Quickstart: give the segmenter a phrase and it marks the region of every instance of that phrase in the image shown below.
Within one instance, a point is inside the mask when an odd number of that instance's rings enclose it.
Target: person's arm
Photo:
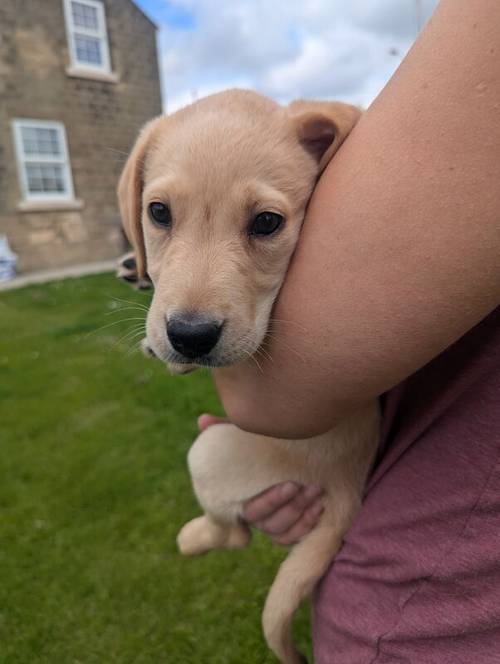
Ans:
[[[216,370],[213,374],[229,419],[246,430],[282,437],[307,437],[329,429],[342,414],[397,384],[433,358],[488,314],[500,301],[500,3],[496,0],[444,0],[393,78],[363,117],[319,182],[311,201],[299,244],[272,316],[276,319],[267,348],[271,360],[259,355],[259,367],[250,360],[232,368]]]

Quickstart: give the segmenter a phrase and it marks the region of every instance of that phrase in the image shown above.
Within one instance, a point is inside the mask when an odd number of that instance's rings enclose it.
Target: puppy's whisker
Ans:
[[[257,360],[254,355],[250,354],[249,355],[249,356],[254,362],[257,366],[261,373],[262,374],[264,374],[264,372],[261,366]]]
[[[137,342],[132,344],[131,346],[125,354],[125,358],[127,358],[131,356],[132,354],[140,349],[141,340],[140,340]]]
[[[140,302],[136,301],[131,301],[126,299],[120,298],[118,298],[114,296],[108,296],[113,300],[131,305],[137,306],[146,310],[146,312],[149,308],[149,307]]]
[[[243,349],[243,353],[255,363],[262,375],[264,372],[261,366],[255,357],[256,356],[248,351],[249,350]]]
[[[274,360],[268,351],[266,350],[261,346],[254,352],[257,354],[261,355],[265,360],[269,361],[274,364]]]
[[[137,307],[127,306],[125,307],[121,307],[112,311],[106,312],[105,315],[107,316],[114,315],[123,311],[132,311],[143,312],[145,311],[141,307]]]
[[[139,327],[141,328],[134,328],[121,337],[116,341],[115,341],[113,345],[115,346],[124,341],[127,339],[131,340],[135,338],[140,335],[145,336],[145,330],[143,326]]]
[[[124,319],[114,321],[106,325],[104,325],[86,334],[84,338],[87,338],[105,329],[109,328],[118,324],[133,321],[141,321],[143,324],[145,321],[145,319],[141,317],[132,317]]]
[[[292,347],[280,341],[279,343],[289,352],[294,354],[301,362],[306,363],[306,361],[305,357]]]
[[[129,342],[128,347],[125,352],[125,357],[130,357],[128,356],[134,352],[134,351],[139,349],[142,338],[143,337],[140,337],[137,342],[137,337],[136,337],[129,339],[130,343]]]
[[[275,341],[279,344],[283,346],[288,351],[295,354],[302,362],[306,361],[304,357],[294,348],[285,342],[281,339],[269,332],[266,334],[266,338],[270,340]]]
[[[136,324],[130,327],[125,333],[126,334],[138,331],[140,330],[144,332],[145,334],[145,325],[140,323],[138,324]]]
[[[282,319],[270,318],[268,323],[272,325],[276,323],[294,325],[300,329],[301,331],[306,332],[306,327],[296,321],[286,320]]]

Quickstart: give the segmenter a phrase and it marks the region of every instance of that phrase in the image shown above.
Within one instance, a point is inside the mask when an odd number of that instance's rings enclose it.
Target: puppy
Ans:
[[[155,290],[147,320],[146,348],[177,374],[203,366],[216,367],[232,365],[256,353],[268,332],[271,308],[281,286],[302,225],[306,207],[316,181],[358,119],[359,110],[343,103],[295,102],[284,108],[254,92],[234,90],[210,96],[172,115],[152,120],[142,131],[125,166],[117,191],[125,231],[134,248],[139,279],[149,273]],[[178,536],[178,546],[184,555],[198,555],[215,548],[246,547],[252,534],[241,518],[243,502],[274,484],[288,480],[325,487],[325,509],[316,528],[293,547],[280,568],[266,600],[262,627],[269,646],[283,664],[297,664],[305,660],[292,644],[290,629],[293,615],[300,602],[309,595],[340,549],[343,537],[360,507],[363,487],[375,454],[379,425],[378,405],[374,401],[340,422],[331,432],[306,440],[283,440],[250,434],[230,424],[214,425],[198,436],[189,453],[188,462],[196,496],[205,513],[184,526]]]

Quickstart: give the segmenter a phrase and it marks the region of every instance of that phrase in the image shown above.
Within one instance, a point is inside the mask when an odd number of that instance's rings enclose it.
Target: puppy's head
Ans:
[[[125,231],[135,251],[139,276],[150,274],[155,290],[147,321],[147,342],[157,356],[169,364],[217,366],[232,364],[254,353],[264,339],[273,302],[281,285],[299,233],[308,201],[317,178],[358,119],[359,111],[354,107],[339,103],[295,102],[286,109],[252,92],[230,91],[208,97],[170,116],[155,119],[144,128],[135,145],[121,177],[118,194]]]

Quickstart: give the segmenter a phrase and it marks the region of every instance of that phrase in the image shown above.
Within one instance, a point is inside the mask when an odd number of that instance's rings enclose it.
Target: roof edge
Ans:
[[[138,4],[135,0],[130,0],[130,1],[157,31],[159,30],[159,25],[154,21],[152,19]]]

